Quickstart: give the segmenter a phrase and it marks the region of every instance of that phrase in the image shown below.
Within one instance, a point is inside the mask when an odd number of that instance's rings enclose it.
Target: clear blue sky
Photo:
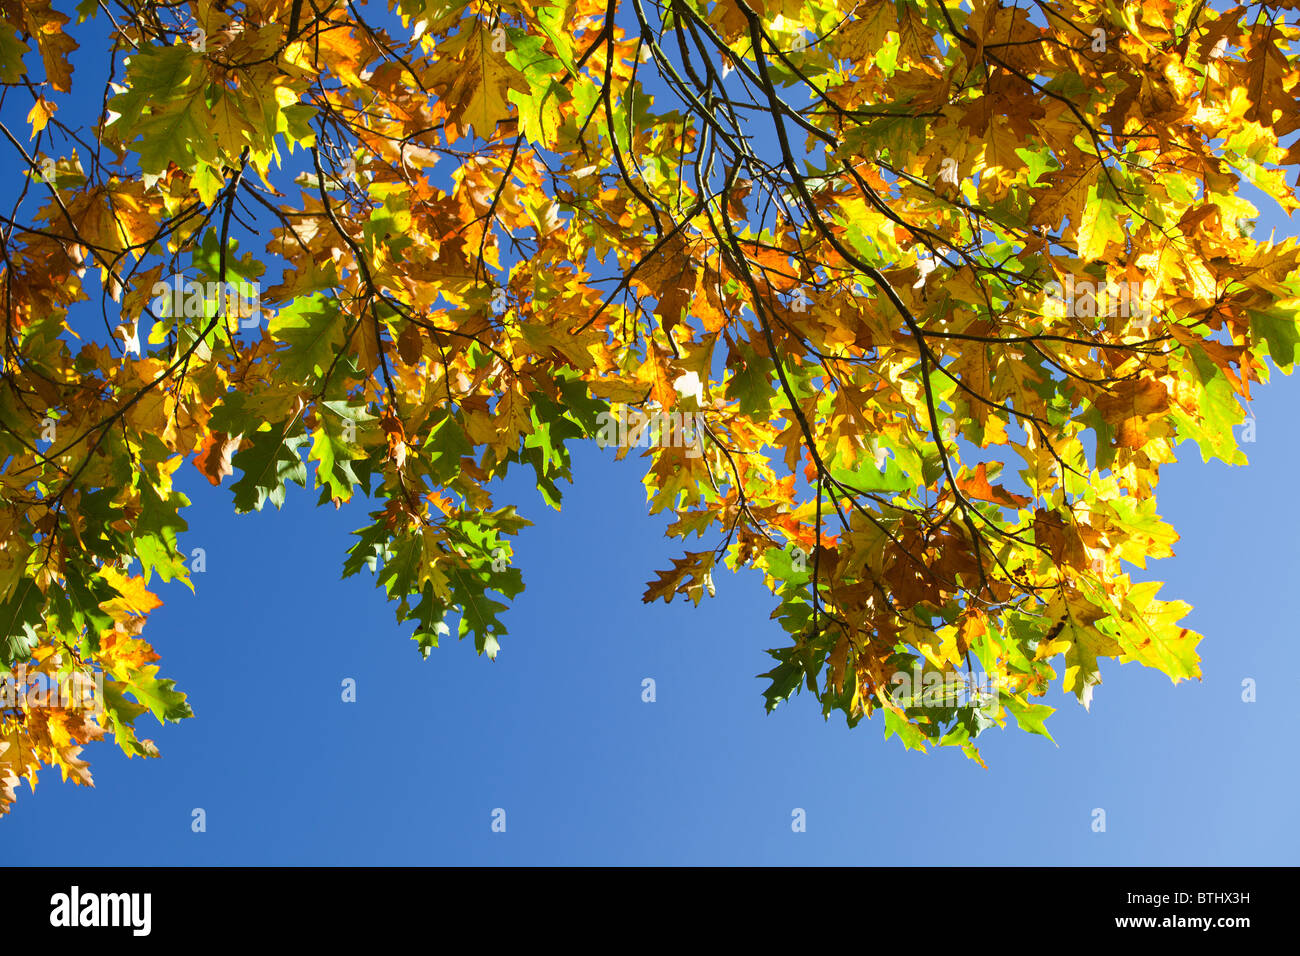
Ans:
[[[0,821],[0,864],[1294,864],[1300,854],[1300,823],[1294,815],[1300,675],[1288,663],[1297,637],[1295,587],[1300,520],[1292,492],[1300,459],[1300,382],[1279,376],[1256,392],[1257,442],[1246,447],[1250,468],[1205,464],[1191,445],[1161,475],[1159,510],[1183,535],[1175,556],[1134,575],[1168,582],[1161,596],[1194,604],[1186,624],[1202,632],[1203,681],[1179,684],[1137,665],[1106,665],[1089,714],[1058,689],[1046,701],[1059,709],[1048,724],[1059,745],[1010,730],[980,737],[988,771],[951,749],[918,755],[884,738],[879,718],[850,731],[804,695],[765,716],[758,674],[772,665],[764,650],[785,642],[757,574],[717,576],[718,596],[701,604],[642,605],[643,584],[681,550],[646,513],[639,463],[588,447],[578,450],[563,514],[554,514],[524,482],[503,488],[498,503],[515,502],[536,525],[521,534],[515,554],[528,586],[505,617],[510,631],[494,664],[468,644],[447,643],[424,662],[367,574],[339,581],[350,531],[367,524],[364,499],[338,511],[314,508],[315,494],[291,487],[284,511],[235,517],[228,488],[213,489],[187,464],[182,487],[195,501],[182,547],[207,550],[207,572],[195,577],[197,594],[156,582],[166,605],[151,615],[147,633],[198,715],[178,725],[148,728],[164,757],[129,761],[109,743],[89,747],[96,789],[64,784],[51,772]],[[358,682],[357,703],[340,700],[344,678]],[[191,832],[192,809],[206,810],[207,832]],[[1241,701],[1244,678],[1257,680],[1257,703]],[[1107,810],[1107,832],[1091,830],[1093,808]],[[806,810],[807,831],[791,832],[793,809]],[[641,701],[646,676],[657,681],[657,702]],[[1296,225],[1265,218],[1262,228],[1292,234]],[[506,833],[492,832],[493,809],[506,810]],[[8,153],[0,182],[16,181]]]

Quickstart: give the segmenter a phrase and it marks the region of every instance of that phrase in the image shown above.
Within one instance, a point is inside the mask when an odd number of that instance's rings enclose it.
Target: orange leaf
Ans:
[[[981,462],[972,476],[964,479],[958,477],[957,484],[959,488],[967,497],[990,502],[1007,507],[1024,507],[1033,499],[1012,493],[1000,486],[991,486],[987,478],[987,463]]]

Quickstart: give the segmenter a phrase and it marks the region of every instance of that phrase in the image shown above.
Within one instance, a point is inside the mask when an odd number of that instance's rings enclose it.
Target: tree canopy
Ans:
[[[1088,705],[1106,659],[1141,662],[1178,681],[1199,676],[1198,635],[1179,624],[1190,608],[1127,570],[1170,555],[1178,535],[1156,512],[1157,472],[1189,440],[1203,456],[1237,464],[1252,385],[1296,360],[1298,244],[1255,236],[1260,202],[1297,209],[1286,174],[1300,162],[1296,0],[1217,10],[1190,0],[1097,3],[1062,0],[407,0],[365,5],[328,0],[87,0],[63,12],[50,0],[2,0],[0,129],[6,150],[0,375],[0,670],[9,669],[9,700],[0,699],[0,813],[44,765],[89,784],[83,745],[109,736],[129,755],[156,756],[137,719],[181,720],[192,713],[144,635],[153,579],[195,585],[177,469],[194,466],[242,512],[282,505],[289,482],[319,490],[320,505],[373,504],[341,555],[343,575],[373,572],[424,655],[454,633],[494,659],[506,635],[505,604],[524,587],[509,542],[527,522],[494,484],[521,468],[559,509],[576,441],[642,459],[649,511],[671,513],[670,547],[643,600],[711,597],[720,568],[756,568],[774,595],[767,708],[804,689],[851,724],[876,714],[909,749],[954,744],[978,760],[977,735],[1007,722],[1046,735],[1044,695],[1057,684]],[[98,680],[97,708],[31,705],[37,683]]]

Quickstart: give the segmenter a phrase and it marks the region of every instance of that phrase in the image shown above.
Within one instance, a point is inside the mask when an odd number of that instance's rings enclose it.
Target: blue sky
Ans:
[[[1133,576],[1168,581],[1161,595],[1194,604],[1185,624],[1202,632],[1203,681],[1175,685],[1153,670],[1105,663],[1090,714],[1058,689],[1048,697],[1057,744],[1010,730],[981,736],[987,771],[953,750],[909,754],[873,719],[850,731],[805,694],[765,716],[759,674],[773,666],[764,649],[786,643],[758,575],[718,573],[716,599],[643,606],[643,586],[681,550],[662,536],[665,520],[647,517],[640,463],[591,446],[577,449],[562,515],[550,511],[527,482],[512,479],[496,496],[536,523],[520,535],[514,553],[528,587],[505,616],[510,631],[495,662],[475,656],[471,643],[446,642],[424,662],[368,573],[340,581],[344,553],[372,506],[361,498],[339,511],[314,507],[316,495],[291,486],[284,510],[235,517],[228,487],[214,489],[186,464],[181,487],[194,501],[182,546],[206,550],[208,570],[194,576],[198,593],[154,582],[167,604],[152,614],[146,633],[198,716],[150,731],[164,757],[130,762],[111,743],[89,747],[96,789],[71,786],[48,772],[0,824],[0,865],[259,864],[1295,864],[1300,828],[1295,815],[1299,675],[1287,662],[1297,631],[1292,598],[1300,520],[1290,490],[1300,463],[1300,384],[1279,375],[1255,392],[1256,443],[1245,445],[1249,468],[1203,463],[1192,445],[1161,475],[1159,512],[1183,534],[1175,556]],[[1295,232],[1294,224],[1264,217],[1260,231]],[[1241,701],[1246,678],[1257,681],[1257,702]],[[206,833],[190,829],[195,808],[206,811]],[[356,680],[357,701],[344,703],[341,683]],[[1106,832],[1091,829],[1096,807],[1106,810]],[[656,681],[656,701],[642,701],[644,678]],[[806,811],[806,832],[791,830],[794,810]],[[493,810],[505,810],[505,832],[492,832]],[[14,182],[8,153],[2,182]]]

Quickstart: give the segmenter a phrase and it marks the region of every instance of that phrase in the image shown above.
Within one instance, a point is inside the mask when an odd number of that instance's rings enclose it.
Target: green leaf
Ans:
[[[193,713],[186,700],[186,695],[175,690],[175,681],[170,679],[158,680],[155,676],[159,668],[155,664],[138,669],[128,669],[124,689],[150,710],[160,723],[193,717]]]
[[[758,416],[768,414],[776,394],[774,382],[775,366],[770,358],[758,354],[751,349],[745,348],[740,350],[742,359],[727,384],[727,394],[738,401],[741,413]]]
[[[177,533],[185,531],[189,525],[179,516],[179,508],[190,504],[186,496],[174,492],[164,501],[152,484],[142,476],[139,482],[141,512],[135,527],[134,553],[140,558],[146,585],[156,570],[162,581],[179,579],[193,589],[186,560],[177,547]]]
[[[0,82],[7,84],[19,83],[25,72],[23,58],[28,51],[28,45],[18,37],[17,30],[7,21],[0,24]]]
[[[40,625],[46,598],[31,578],[23,578],[11,595],[0,603],[0,667],[9,668],[16,662],[27,660],[38,643],[36,628]]]
[[[345,324],[337,301],[319,294],[299,298],[278,311],[269,324],[269,331],[272,338],[288,344],[288,348],[280,352],[281,369],[289,380],[304,383],[316,382],[330,367],[344,344]]]
[[[829,471],[831,477],[854,491],[863,492],[887,492],[902,493],[915,487],[915,480],[903,472],[895,458],[887,456],[884,460],[885,464],[883,471],[877,467],[874,457],[868,456],[858,463],[857,467],[852,469],[831,467]]]
[[[1300,332],[1297,328],[1297,313],[1295,309],[1278,304],[1267,310],[1247,309],[1253,337],[1257,340],[1262,339],[1267,342],[1269,354],[1281,369],[1290,370],[1294,364],[1297,344],[1300,344]]]
[[[1056,709],[1044,704],[1031,704],[1018,695],[1010,695],[1003,693],[1001,697],[1001,702],[1023,730],[1027,732],[1044,736],[1056,743],[1045,727],[1044,722]]]
[[[128,700],[124,695],[124,691],[129,685],[113,681],[105,680],[103,686],[102,705],[107,718],[104,725],[111,729],[116,743],[129,756],[157,756],[157,750],[148,742],[141,742],[135,734],[134,721],[143,713],[148,712],[150,708],[144,704]]]
[[[268,430],[255,432],[249,441],[232,457],[232,464],[243,471],[241,479],[232,485],[236,509],[242,513],[261,509],[268,500],[278,509],[285,502],[286,482],[292,481],[306,488],[307,471],[300,455],[300,448],[310,439],[302,432],[300,420],[296,417]],[[298,434],[285,438],[290,429],[298,429]]]
[[[538,144],[553,143],[561,123],[560,105],[574,98],[564,84],[554,79],[553,74],[563,67],[573,72],[571,67],[542,51],[543,38],[509,27],[506,32],[510,36],[511,48],[506,55],[506,60],[523,74],[528,86],[527,92],[511,88],[507,96],[519,109],[521,129],[527,141]]]
[[[312,443],[307,460],[319,462],[316,474],[316,487],[326,487],[328,496],[333,499],[350,500],[353,490],[360,482],[351,462],[366,457],[366,452],[356,441],[359,431],[368,430],[377,419],[362,405],[351,405],[345,402],[333,401],[322,403],[316,427],[312,434]]]

